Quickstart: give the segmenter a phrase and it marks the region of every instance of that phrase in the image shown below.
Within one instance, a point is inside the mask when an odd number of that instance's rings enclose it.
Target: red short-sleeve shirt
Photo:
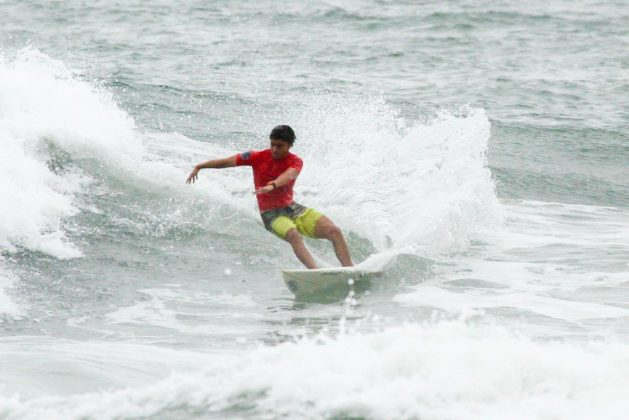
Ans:
[[[249,151],[238,154],[236,158],[236,166],[251,166],[253,170],[255,189],[261,188],[277,178],[289,168],[293,168],[300,172],[303,166],[303,160],[296,155],[290,153],[285,157],[281,159],[273,159],[270,149],[259,151]],[[293,196],[294,179],[287,184],[272,191],[266,194],[261,194],[257,195],[259,209],[261,213],[266,211],[288,206],[294,203]]]

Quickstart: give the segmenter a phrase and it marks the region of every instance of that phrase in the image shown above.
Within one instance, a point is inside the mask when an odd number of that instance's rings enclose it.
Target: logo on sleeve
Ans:
[[[244,160],[249,160],[251,155],[251,153],[250,151],[246,151],[246,152],[241,153],[241,159]]]

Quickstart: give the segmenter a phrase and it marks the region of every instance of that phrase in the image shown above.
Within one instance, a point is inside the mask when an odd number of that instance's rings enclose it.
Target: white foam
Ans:
[[[137,158],[142,146],[135,138],[133,121],[117,107],[109,94],[79,79],[61,63],[35,50],[23,49],[12,60],[0,56],[0,138],[2,145],[0,160],[0,246],[9,249],[19,246],[47,253],[62,259],[81,256],[80,250],[66,240],[61,224],[63,219],[77,212],[74,195],[87,180],[76,167],[63,172],[51,167],[46,145],[53,145],[67,152],[74,158],[106,158],[111,163]]]
[[[376,272],[383,271],[388,265],[398,254],[392,251],[386,251],[384,252],[378,253],[370,256],[365,260],[355,266],[355,268],[367,271],[372,271]]]
[[[316,418],[341,416],[377,418],[474,419],[497,418],[569,418],[574,419],[621,418],[629,409],[629,401],[624,397],[629,386],[629,345],[609,340],[598,342],[534,341],[492,326],[476,326],[458,320],[424,325],[413,324],[385,329],[379,332],[344,335],[334,339],[324,336],[255,349],[248,354],[213,363],[203,371],[193,374],[177,374],[150,386],[64,397],[46,397],[24,400],[17,397],[3,399],[0,414],[8,418],[34,419],[56,417],[70,419],[95,417],[105,419],[124,417],[169,416],[181,409],[221,416],[238,415],[243,406],[254,417],[297,417]]]

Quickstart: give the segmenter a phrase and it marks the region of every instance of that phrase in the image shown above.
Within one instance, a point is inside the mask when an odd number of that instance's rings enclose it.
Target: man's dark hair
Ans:
[[[271,140],[281,140],[293,145],[296,137],[294,131],[290,126],[286,125],[279,125],[274,127],[271,132],[269,136]]]

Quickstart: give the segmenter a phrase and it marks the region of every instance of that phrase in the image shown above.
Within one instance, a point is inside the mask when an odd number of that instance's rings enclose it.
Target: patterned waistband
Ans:
[[[269,229],[272,222],[278,217],[282,216],[286,216],[292,219],[296,218],[305,212],[308,208],[304,206],[297,203],[294,203],[289,206],[270,210],[261,213],[261,217],[266,228]]]

